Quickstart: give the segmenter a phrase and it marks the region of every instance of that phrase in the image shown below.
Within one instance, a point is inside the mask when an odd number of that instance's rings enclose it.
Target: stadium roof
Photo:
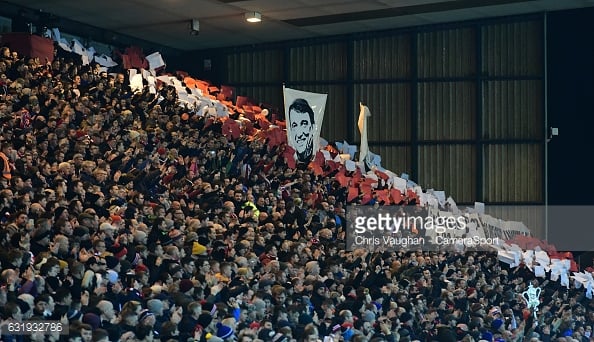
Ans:
[[[187,51],[265,43],[325,36],[467,20],[498,16],[522,14],[594,6],[594,0],[535,0],[529,1],[507,0],[304,0],[106,0],[90,1],[52,0],[9,0],[0,2],[5,13],[8,7],[17,8],[20,15],[32,21],[45,20],[49,26],[56,26],[66,32],[77,28],[81,35],[93,36],[92,32],[86,32],[90,27],[97,31],[106,30],[116,42],[119,35],[136,38],[154,44],[182,51]],[[244,14],[250,11],[256,11],[262,14],[262,23],[250,24],[245,21]],[[191,19],[198,19],[200,27],[199,34],[191,35]]]

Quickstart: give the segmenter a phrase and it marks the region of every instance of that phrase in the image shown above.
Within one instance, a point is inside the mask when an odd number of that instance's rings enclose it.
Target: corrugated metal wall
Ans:
[[[483,186],[484,200],[488,202],[497,202],[501,203],[510,202],[535,202],[543,199],[542,179],[543,175],[542,161],[543,147],[541,144],[497,144],[484,146],[484,181]]]
[[[482,135],[483,139],[542,139],[544,131],[543,126],[543,120],[544,116],[542,96],[543,92],[542,81],[538,80],[516,80],[514,81],[487,81],[483,83],[483,104]]]
[[[452,196],[458,202],[472,202],[476,193],[476,148],[472,145],[431,145],[429,146],[421,146],[419,150],[419,164],[418,183],[422,184],[423,188],[432,188],[436,190],[446,190],[447,194]]]
[[[399,78],[408,79],[411,75],[411,41],[410,34],[399,35],[369,39],[355,40],[353,44],[353,80],[394,79]]]
[[[463,140],[471,140],[475,138],[476,112],[476,87],[475,83],[469,82],[433,82],[429,83],[420,83],[418,94],[418,137],[420,141],[428,140],[432,141]]]
[[[281,100],[283,96],[281,87],[277,86],[242,86],[236,88],[236,93],[249,98],[256,102],[254,104],[263,104],[270,105],[274,107],[279,108],[275,105],[279,103],[279,97]]]
[[[290,48],[290,57],[289,82],[314,81],[327,81],[346,80],[347,72],[347,43],[341,43],[321,44]]]
[[[378,34],[361,34],[325,42],[288,43],[284,47],[232,53],[228,57],[228,83],[238,86],[238,93],[282,108],[282,82],[292,88],[329,94],[321,136],[331,141],[342,140],[358,143],[360,138],[356,123],[359,111],[359,102],[366,104],[372,113],[369,123],[370,150],[382,156],[382,165],[396,172],[407,172],[424,187],[446,190],[458,203],[479,201],[503,203],[543,202],[544,139],[543,74],[543,23],[541,17],[534,16],[524,20],[503,20],[478,23],[451,25],[437,29],[414,29]]]
[[[543,25],[541,21],[529,21],[525,22],[512,22],[488,25],[481,27],[482,72],[484,77],[482,84],[482,139],[488,142],[483,146],[483,191],[484,201],[505,203],[524,202],[536,203],[544,201],[543,185],[544,181],[544,138],[543,61]],[[507,144],[489,144],[490,140],[511,142]]]
[[[471,28],[456,29],[421,33],[418,35],[418,78],[461,77],[476,75],[476,63],[475,30]]]
[[[486,75],[493,76],[542,76],[543,68],[543,26],[541,21],[528,21],[524,22],[513,22],[509,23],[488,25],[482,27],[482,46],[483,56],[482,70]]]
[[[282,49],[272,49],[270,50],[259,50],[247,52],[238,52],[227,56],[227,65],[228,83],[232,84],[243,83],[253,84],[253,83],[276,82],[283,82],[284,55]]]

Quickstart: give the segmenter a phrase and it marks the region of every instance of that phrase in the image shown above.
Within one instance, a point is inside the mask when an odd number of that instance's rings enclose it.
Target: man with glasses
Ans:
[[[191,279],[193,278],[196,271],[196,267],[195,262],[192,258],[186,258],[182,260],[182,267],[183,271],[182,276],[183,279]]]

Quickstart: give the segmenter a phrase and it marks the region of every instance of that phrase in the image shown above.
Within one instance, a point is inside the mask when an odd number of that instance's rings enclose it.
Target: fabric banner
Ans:
[[[312,160],[319,148],[320,131],[322,126],[326,102],[327,98],[327,94],[320,94],[301,91],[283,87],[285,107],[285,114],[287,125],[287,129],[288,145],[292,147],[295,151],[295,160],[304,163],[308,163]]]
[[[40,63],[43,64],[47,61],[52,62],[54,57],[54,48],[53,41],[50,39],[27,33],[4,33],[0,36],[2,44],[19,53],[19,55],[34,58],[39,58]]]
[[[368,107],[360,103],[360,112],[358,120],[358,126],[360,134],[361,139],[360,143],[359,162],[362,166],[366,159],[367,155],[369,151],[368,144],[368,140],[367,127],[368,119],[371,115],[370,111],[369,111]]]

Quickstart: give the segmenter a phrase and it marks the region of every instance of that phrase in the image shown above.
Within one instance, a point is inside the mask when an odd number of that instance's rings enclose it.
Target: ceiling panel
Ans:
[[[0,15],[17,14],[14,9],[25,8],[29,19],[36,20],[43,12],[67,19],[55,21],[60,29],[60,22],[73,30],[65,32],[86,37],[99,30],[107,30],[112,35],[126,35],[154,44],[181,50],[191,50],[252,44],[339,34],[377,30],[507,15],[594,6],[594,0],[393,0],[177,0],[110,0],[88,1],[58,0],[0,0]],[[259,11],[264,21],[258,25],[248,25],[244,20],[245,11]],[[189,22],[193,19],[200,20],[200,35],[190,36]]]

